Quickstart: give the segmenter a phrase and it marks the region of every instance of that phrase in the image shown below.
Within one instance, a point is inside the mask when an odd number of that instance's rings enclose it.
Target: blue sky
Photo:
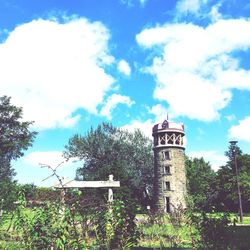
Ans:
[[[14,104],[23,107],[25,120],[35,120],[34,127],[39,133],[32,148],[28,150],[23,158],[13,163],[17,174],[16,178],[21,183],[33,183],[37,185],[48,186],[52,185],[53,179],[42,182],[50,173],[47,169],[41,168],[39,163],[55,166],[62,161],[61,154],[70,137],[77,133],[85,134],[91,126],[95,127],[103,121],[110,121],[116,126],[131,130],[139,126],[150,138],[152,126],[156,123],[162,122],[169,114],[170,119],[176,122],[184,123],[186,135],[186,153],[190,156],[204,157],[216,169],[226,161],[224,153],[227,149],[229,140],[237,139],[244,153],[250,153],[250,61],[250,3],[242,0],[220,1],[197,0],[71,0],[46,0],[40,1],[0,0],[0,94],[11,96]],[[62,164],[57,173],[73,179],[78,163]]]

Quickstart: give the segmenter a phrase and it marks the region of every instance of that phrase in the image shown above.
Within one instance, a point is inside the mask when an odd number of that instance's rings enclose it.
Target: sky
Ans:
[[[230,140],[236,140],[244,153],[250,153],[250,2],[246,0],[77,0],[0,0],[0,95],[10,96],[12,103],[23,108],[23,120],[34,121],[32,129],[39,132],[32,146],[21,159],[13,163],[19,183],[32,183],[39,186],[51,186],[55,180],[52,178],[42,181],[52,173],[49,169],[40,167],[42,163],[55,167],[63,161],[61,155],[70,138],[76,134],[85,135],[89,129],[105,121],[117,126],[131,131],[139,127],[150,139],[153,125],[164,121],[168,116],[171,121],[185,124],[186,142],[186,154],[190,157],[204,157],[215,171],[228,160],[224,155]],[[68,162],[60,165],[57,173],[70,179],[74,178],[76,168],[80,166],[80,162]]]

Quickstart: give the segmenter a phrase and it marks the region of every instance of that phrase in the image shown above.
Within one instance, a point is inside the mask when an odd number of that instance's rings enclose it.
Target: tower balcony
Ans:
[[[185,136],[184,129],[184,125],[172,122],[166,120],[162,123],[156,124],[153,128],[153,134],[152,134],[154,138],[154,148],[158,148],[173,147],[185,148],[184,143],[183,137]]]

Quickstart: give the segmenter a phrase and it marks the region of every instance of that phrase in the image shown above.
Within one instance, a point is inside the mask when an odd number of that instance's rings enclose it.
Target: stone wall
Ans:
[[[186,195],[186,175],[185,168],[184,149],[176,147],[163,147],[161,148],[154,148],[154,155],[155,167],[154,165],[155,177],[154,189],[155,197],[155,204],[157,209],[163,210],[168,212],[180,206],[184,208],[186,207],[185,197]],[[166,197],[168,197],[170,202],[169,207],[166,207]]]

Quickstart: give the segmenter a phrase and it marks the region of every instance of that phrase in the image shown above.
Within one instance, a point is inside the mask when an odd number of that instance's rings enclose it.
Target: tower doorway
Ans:
[[[165,197],[165,212],[170,213],[171,212],[170,205],[170,197]]]

